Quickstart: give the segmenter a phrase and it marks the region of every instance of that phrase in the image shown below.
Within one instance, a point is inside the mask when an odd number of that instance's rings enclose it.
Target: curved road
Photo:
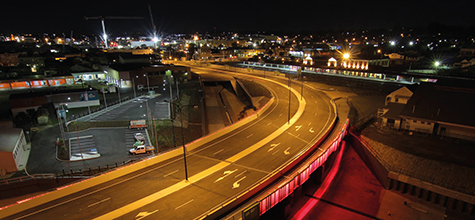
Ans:
[[[254,78],[269,88],[276,99],[266,111],[260,113],[259,117],[253,121],[231,132],[202,145],[194,150],[187,153],[187,158],[189,181],[185,181],[183,157],[177,157],[161,162],[138,171],[44,204],[8,217],[14,219],[49,219],[53,216],[63,219],[110,219],[114,218],[127,219],[193,219],[201,217],[210,210],[237,196],[251,187],[257,182],[265,178],[273,171],[308,147],[323,134],[325,129],[329,127],[334,116],[329,99],[320,93],[310,89],[304,88],[305,109],[300,117],[289,126],[287,122],[289,90],[281,84],[270,81]],[[297,113],[299,97],[292,95],[290,109],[291,117]],[[193,68],[193,72],[223,72],[214,70],[197,69]],[[267,137],[274,133],[272,138]]]

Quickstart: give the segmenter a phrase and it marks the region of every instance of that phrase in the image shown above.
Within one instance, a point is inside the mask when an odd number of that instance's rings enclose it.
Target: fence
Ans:
[[[53,174],[35,174],[33,175],[25,176],[14,178],[12,178],[0,180],[0,185],[4,185],[21,182],[38,179],[54,179],[57,177]]]

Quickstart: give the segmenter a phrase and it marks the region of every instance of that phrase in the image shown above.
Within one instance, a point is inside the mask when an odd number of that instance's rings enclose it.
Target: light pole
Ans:
[[[290,115],[291,99],[291,79],[289,74],[288,77],[289,80],[288,81],[289,97],[289,101],[288,112],[288,124],[290,124]]]
[[[180,114],[181,127],[182,143],[184,159],[185,173],[186,181],[188,181],[187,165],[186,156],[186,149],[185,144],[183,128],[184,129],[183,123],[182,108],[177,106],[178,109]]]
[[[119,103],[121,103],[120,90],[120,81],[119,84],[117,87],[118,95]]]
[[[133,86],[134,98],[136,98],[136,94],[135,83],[135,78],[138,78],[138,76],[134,76],[136,77],[132,77]]]
[[[149,82],[148,73],[143,75],[146,76],[147,84],[147,89],[149,90],[147,90],[150,95],[150,89]]]

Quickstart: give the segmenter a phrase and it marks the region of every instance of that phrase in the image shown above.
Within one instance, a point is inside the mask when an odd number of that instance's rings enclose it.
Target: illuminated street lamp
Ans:
[[[344,59],[349,59],[350,58],[350,54],[348,53],[344,53],[343,56]]]
[[[434,65],[436,68],[440,66],[441,62],[440,64],[440,61],[435,61]]]

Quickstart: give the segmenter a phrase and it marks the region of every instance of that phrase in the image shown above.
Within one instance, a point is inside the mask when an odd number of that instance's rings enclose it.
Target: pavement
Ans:
[[[295,220],[299,219],[308,220],[328,220],[326,219],[341,220],[353,219],[355,220],[378,219],[408,219],[433,220],[444,219],[445,212],[445,208],[438,205],[392,191],[384,189],[351,146],[347,145],[342,160],[339,171],[332,183],[323,197],[319,198],[313,196],[317,186],[310,188],[304,193],[306,198],[299,200],[295,207],[300,207],[309,201],[315,200],[316,204],[308,212],[303,218],[294,218],[298,213],[305,210],[297,209],[293,210],[294,216],[290,219]]]

